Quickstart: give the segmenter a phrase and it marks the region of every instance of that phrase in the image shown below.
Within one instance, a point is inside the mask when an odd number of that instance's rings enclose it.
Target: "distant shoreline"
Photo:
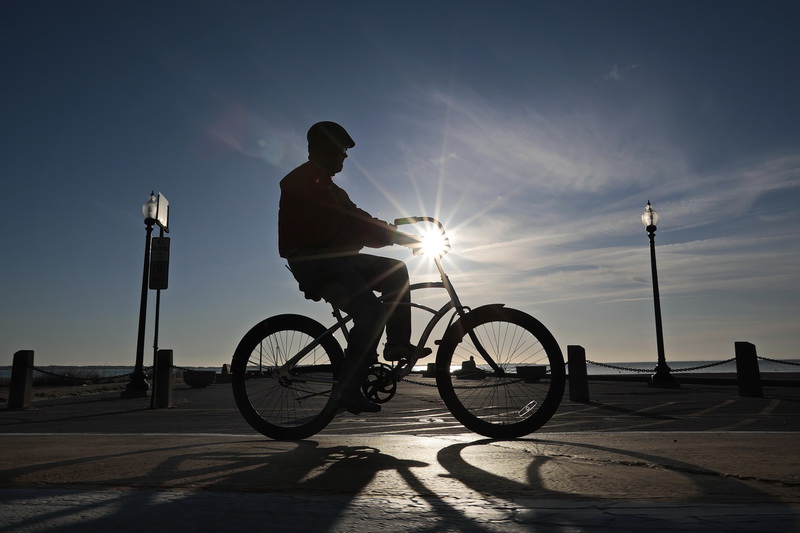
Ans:
[[[610,380],[613,376],[625,376],[626,379],[640,377],[648,378],[654,371],[657,362],[629,362],[594,364],[587,362],[587,372],[590,377],[603,377]],[[735,361],[719,362],[707,361],[666,361],[676,377],[689,376],[712,375],[722,379],[724,374],[730,374],[735,380],[736,374]],[[135,367],[124,365],[34,365],[38,368],[55,374],[70,372],[81,374],[95,375],[103,378],[129,375]],[[769,376],[784,379],[783,374],[800,374],[800,359],[770,360],[759,359],[759,371],[762,377]],[[190,369],[195,370],[214,370],[219,373],[222,368],[221,364],[215,367],[205,366],[175,366],[176,370]],[[11,365],[0,366],[0,382],[11,378]],[[429,361],[422,360],[414,369],[421,372]],[[683,371],[682,369],[707,366],[714,365],[709,367],[696,370]],[[34,377],[38,374],[35,370]]]

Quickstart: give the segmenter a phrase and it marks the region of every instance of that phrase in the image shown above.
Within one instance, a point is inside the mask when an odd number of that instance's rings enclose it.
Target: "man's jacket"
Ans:
[[[279,211],[279,254],[285,258],[295,258],[346,253],[356,253],[365,246],[377,248],[391,244],[396,228],[381,220],[375,218],[355,205],[344,190],[334,184],[331,176],[317,165],[309,161],[290,172],[280,183],[281,193]]]

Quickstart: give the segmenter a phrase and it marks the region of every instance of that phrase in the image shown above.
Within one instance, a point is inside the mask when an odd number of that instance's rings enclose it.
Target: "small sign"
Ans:
[[[168,288],[169,258],[170,246],[170,238],[166,237],[154,237],[151,241],[150,270],[149,277],[149,288],[153,290],[162,290]]]
[[[169,233],[168,218],[169,220],[169,203],[165,196],[160,192],[158,194],[157,202],[156,221],[159,226],[165,231],[163,232]]]

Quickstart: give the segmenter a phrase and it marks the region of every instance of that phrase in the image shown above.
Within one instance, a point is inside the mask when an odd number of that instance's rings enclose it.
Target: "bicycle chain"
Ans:
[[[436,387],[436,383],[427,383],[413,380],[406,378],[402,378],[401,381],[407,382],[412,384],[424,386],[429,387]]]

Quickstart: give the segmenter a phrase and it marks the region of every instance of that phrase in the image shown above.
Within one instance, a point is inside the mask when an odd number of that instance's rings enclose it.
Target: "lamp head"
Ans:
[[[156,221],[157,215],[157,208],[158,206],[156,197],[152,190],[150,196],[147,202],[142,205],[142,212],[145,219],[145,224],[152,224]]]
[[[653,209],[651,204],[649,200],[644,211],[641,216],[642,223],[648,231],[651,231],[650,228],[655,232],[656,227],[659,217],[657,212]]]

